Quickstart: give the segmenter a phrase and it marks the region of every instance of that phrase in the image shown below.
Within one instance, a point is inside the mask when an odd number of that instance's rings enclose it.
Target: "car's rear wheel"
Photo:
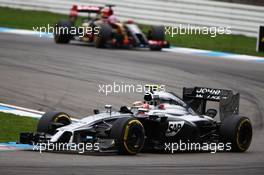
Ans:
[[[123,118],[117,119],[113,125],[111,130],[110,137],[114,139],[115,141],[115,145],[117,149],[120,154],[125,154],[134,155],[140,152],[144,145],[145,137],[145,133],[144,128],[140,121],[134,118],[129,117],[125,117]]]
[[[98,24],[98,26],[100,29],[99,28],[99,32],[96,36],[95,34],[95,47],[98,48],[104,48],[106,46],[106,42],[110,40],[112,35],[112,29],[110,25],[108,24],[101,23],[103,24]]]
[[[249,147],[251,143],[252,137],[252,125],[249,119],[249,118],[241,116],[235,115],[237,116],[226,117],[222,123],[220,130],[220,134],[221,138],[224,142],[225,143],[230,143],[231,145],[231,150],[235,152],[242,152],[246,151]]]
[[[150,39],[160,41],[164,41],[165,39],[165,31],[164,26],[152,26],[150,32],[150,37],[149,35]]]
[[[148,34],[148,39],[151,40],[160,41],[164,41],[165,39],[165,31],[164,26],[152,26],[151,29]],[[163,48],[161,46],[155,45],[150,45],[150,50],[155,51],[159,51]]]
[[[70,21],[64,20],[60,20],[55,26],[54,37],[54,41],[59,44],[65,44],[69,43],[72,38],[72,35],[70,31],[72,30],[74,26],[73,25]]]
[[[71,124],[71,119],[69,115],[63,112],[51,111],[53,112],[48,112],[43,115],[40,119],[38,123],[37,130],[38,133],[43,133],[53,135],[55,132],[57,128]]]
[[[161,51],[163,49],[159,46],[150,46],[150,50],[153,51]]]

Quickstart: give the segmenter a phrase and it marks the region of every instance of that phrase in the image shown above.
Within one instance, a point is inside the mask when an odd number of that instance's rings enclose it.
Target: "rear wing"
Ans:
[[[97,14],[101,12],[101,9],[104,7],[98,6],[91,6],[83,5],[77,6],[79,5],[73,5],[70,11],[70,16],[77,16],[78,12],[94,13],[98,13]]]
[[[202,87],[196,87],[192,88],[183,88],[183,100],[194,110],[199,114],[204,115],[206,112],[206,105],[207,101],[210,101],[219,102],[219,111],[220,119],[222,120],[226,117],[239,114],[239,104],[240,94],[238,93],[234,94],[233,91],[224,89],[218,89]]]

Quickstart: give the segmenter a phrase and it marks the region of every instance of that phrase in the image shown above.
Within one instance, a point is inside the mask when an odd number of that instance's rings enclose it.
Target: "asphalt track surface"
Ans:
[[[244,153],[190,153],[160,154],[143,153],[136,156],[119,156],[114,154],[88,155],[53,153],[42,153],[27,151],[10,151],[0,152],[0,174],[125,174],[196,174],[264,174],[264,153],[263,149],[264,141],[263,125],[264,105],[264,63],[229,60],[219,58],[179,54],[167,52],[151,52],[147,50],[96,49],[92,47],[76,43],[65,45],[55,45],[52,39],[47,39],[35,37],[4,34],[0,34],[0,102],[41,110],[62,110],[78,117],[91,113],[94,108],[103,109],[104,104],[112,104],[117,110],[120,105],[129,104],[133,101],[142,99],[142,93],[113,93],[107,96],[99,90],[99,84],[113,84],[114,81],[120,84],[137,84],[154,83],[165,84],[167,89],[182,94],[182,87],[202,86],[232,89],[241,92],[240,113],[251,118],[254,126],[254,137],[250,149]]]

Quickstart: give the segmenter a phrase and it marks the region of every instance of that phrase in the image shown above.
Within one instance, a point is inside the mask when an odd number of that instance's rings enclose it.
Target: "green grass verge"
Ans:
[[[256,53],[256,38],[249,37],[238,35],[218,35],[214,38],[212,38],[208,35],[178,35],[174,37],[167,36],[167,38],[173,46],[193,48],[209,50],[228,52],[232,53],[245,54],[251,55],[264,56],[264,53]],[[10,27],[15,28],[28,29],[32,30],[33,27],[47,26],[48,23],[52,26],[60,19],[64,18],[67,19],[67,15],[64,15],[47,12],[39,11],[25,10],[15,9],[0,7],[0,27]],[[149,26],[145,25],[141,25],[146,31]],[[82,17],[78,21],[80,24]]]
[[[33,30],[33,27],[47,27],[47,25],[54,26],[55,23],[60,19],[67,19],[68,17],[67,15],[59,14],[48,12],[40,11],[26,10],[16,9],[4,7],[0,7],[0,27],[8,27],[13,28],[26,29]],[[78,18],[78,23],[80,23],[82,18],[80,18],[79,20]]]
[[[175,45],[179,47],[184,47],[202,49],[209,50],[226,52],[233,53],[251,55],[260,56],[264,57],[264,53],[260,53],[256,52],[256,38],[243,36],[241,35],[217,35],[217,36],[213,38],[208,35],[176,35],[178,36],[172,38],[168,36],[167,37],[168,40]]]
[[[17,116],[17,115],[0,112],[0,142],[6,142],[15,141],[15,142],[19,140],[19,133],[24,132],[35,132],[38,120],[39,119],[33,119],[35,118]]]

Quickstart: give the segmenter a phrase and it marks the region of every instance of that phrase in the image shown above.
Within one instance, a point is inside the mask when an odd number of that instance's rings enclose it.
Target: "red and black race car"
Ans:
[[[165,32],[163,26],[152,26],[150,30],[146,34],[139,28],[137,24],[130,20],[123,22],[119,21],[115,15],[114,16],[113,5],[106,5],[106,7],[94,6],[81,6],[73,5],[70,11],[69,20],[61,20],[55,25],[54,38],[56,43],[68,43],[72,40],[76,40],[94,44],[96,48],[113,47],[122,47],[126,48],[137,47],[143,47],[150,48],[150,50],[160,50],[163,48],[169,48],[169,43],[165,39]],[[88,14],[87,18],[83,19],[81,26],[77,27],[75,25],[78,16],[78,12],[83,12]]]

